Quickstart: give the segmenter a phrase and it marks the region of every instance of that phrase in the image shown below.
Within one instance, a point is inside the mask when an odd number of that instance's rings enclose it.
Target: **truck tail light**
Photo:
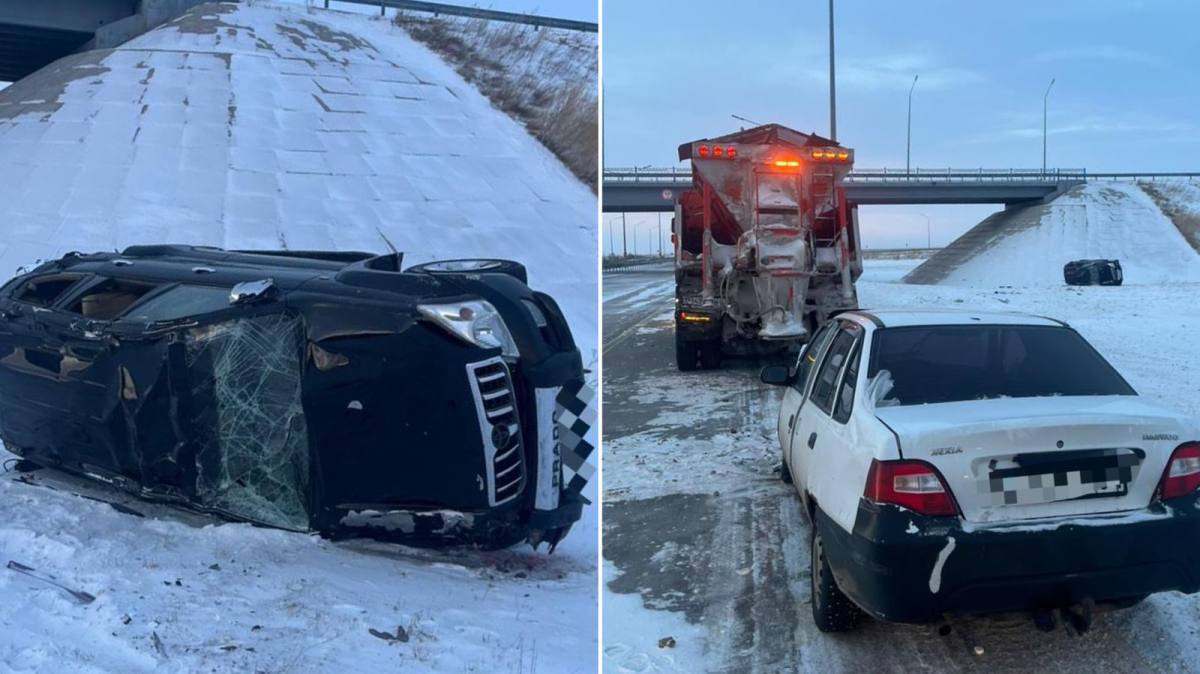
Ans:
[[[1160,499],[1165,500],[1190,494],[1200,487],[1200,443],[1194,442],[1187,442],[1175,449],[1165,470],[1159,486]]]
[[[710,156],[710,151],[709,146],[705,145],[700,145],[698,148],[698,155],[702,158],[706,158]]]
[[[813,160],[818,161],[829,161],[848,162],[850,159],[850,152],[846,150],[834,148],[818,148],[811,151],[810,155]]]
[[[958,516],[958,508],[943,479],[934,467],[924,461],[904,460],[885,461],[873,460],[868,473],[864,495],[869,500],[876,503],[896,505],[926,516]]]
[[[713,147],[713,155],[715,158],[719,158],[723,157],[725,152],[723,147],[719,145]]]
[[[729,146],[727,149],[726,154],[729,159],[734,159],[737,155],[737,150],[735,146]]]

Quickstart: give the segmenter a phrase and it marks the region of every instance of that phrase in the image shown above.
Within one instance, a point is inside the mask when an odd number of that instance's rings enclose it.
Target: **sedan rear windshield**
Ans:
[[[872,379],[885,370],[892,386],[873,386],[877,406],[923,404],[1011,397],[1118,395],[1136,395],[1134,391],[1105,359],[1075,331],[1065,327],[1005,325],[949,325],[886,328],[875,331],[869,375]]]

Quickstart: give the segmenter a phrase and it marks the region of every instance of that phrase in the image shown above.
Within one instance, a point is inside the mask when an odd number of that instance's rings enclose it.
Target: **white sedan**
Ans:
[[[1084,629],[1096,602],[1130,606],[1151,593],[1173,590],[1192,593],[1200,589],[1200,427],[1195,421],[1143,399],[1091,345],[1065,323],[1031,315],[936,311],[856,311],[840,314],[817,332],[793,365],[764,368],[762,381],[786,387],[779,418],[783,480],[794,483],[812,522],[812,611],[819,630],[851,630],[864,614],[895,622],[934,622],[947,613],[1064,609],[1069,617],[1084,616]],[[1129,348],[1152,348],[1150,341]]]

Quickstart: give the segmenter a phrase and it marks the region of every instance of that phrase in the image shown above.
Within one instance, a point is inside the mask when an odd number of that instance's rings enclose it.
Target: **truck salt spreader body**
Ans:
[[[852,167],[853,151],[825,138],[770,124],[723,136],[681,144],[678,157],[692,162],[694,188],[681,194],[673,224],[676,276],[676,354],[679,370],[718,367],[722,353],[755,354],[799,346],[834,313],[858,307],[854,284],[862,270],[856,206],[848,203],[841,183]]]

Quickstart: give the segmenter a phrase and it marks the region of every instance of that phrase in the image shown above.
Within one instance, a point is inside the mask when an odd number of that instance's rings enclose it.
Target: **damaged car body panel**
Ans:
[[[189,246],[134,246],[118,254],[70,254],[16,278],[0,289],[0,433],[8,449],[35,463],[95,478],[140,495],[269,526],[339,537],[365,536],[416,544],[468,543],[496,548],[521,542],[557,544],[581,515],[592,447],[584,438],[595,419],[579,353],[555,301],[528,288],[519,264],[401,268],[402,256],[336,252],[236,252]]]

